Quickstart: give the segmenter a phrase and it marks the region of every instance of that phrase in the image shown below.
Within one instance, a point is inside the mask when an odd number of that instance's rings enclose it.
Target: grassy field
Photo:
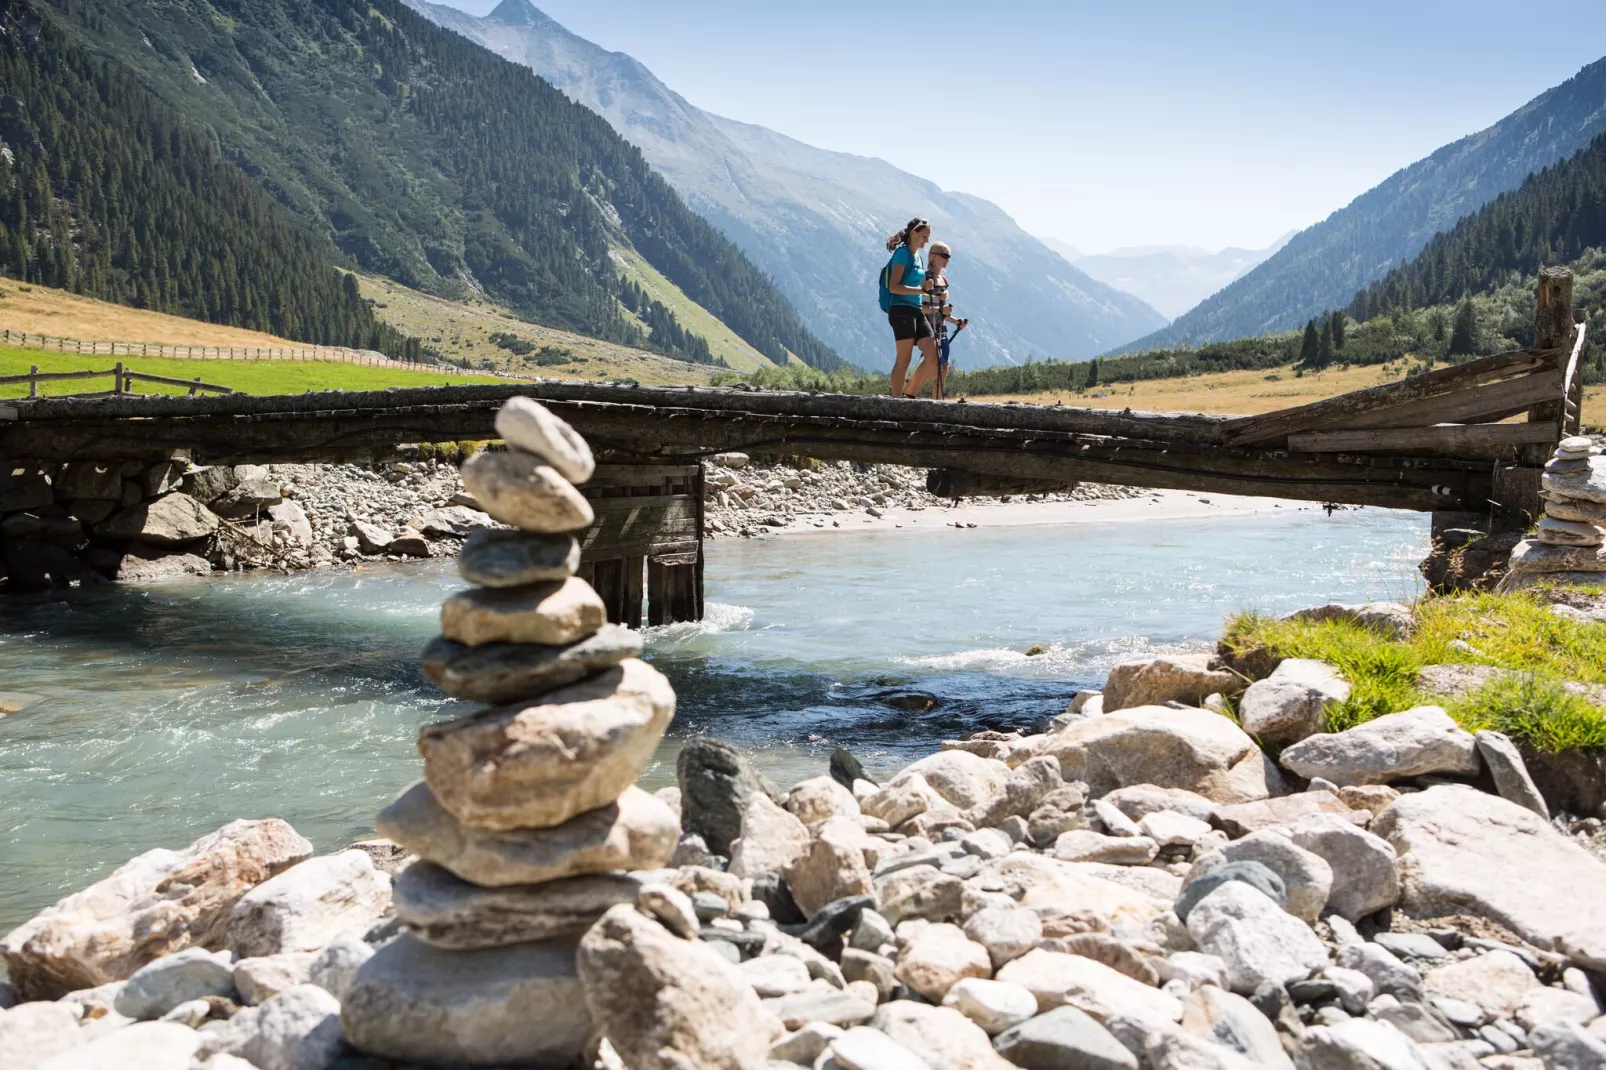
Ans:
[[[497,371],[557,378],[612,379],[631,378],[645,385],[705,385],[709,380],[710,368],[519,320],[494,303],[484,299],[467,302],[450,301],[401,286],[391,280],[358,275],[362,295],[374,302],[376,315],[399,330],[419,338],[447,358],[466,360],[478,368],[487,360]],[[544,347],[567,351],[573,359],[561,364],[537,364],[535,352],[521,357],[491,341],[492,334],[511,334],[536,346],[537,353]]]
[[[152,312],[74,295],[66,291],[19,283],[9,279],[0,279],[0,328],[78,340],[204,346],[307,348],[307,343],[292,341],[263,333]]]
[[[726,325],[689,298],[676,286],[632,249],[616,248],[611,253],[619,270],[672,312],[685,328],[706,339],[714,356],[724,360],[730,369],[742,372],[772,366],[772,362],[733,332]]]
[[[1561,686],[1569,681],[1606,685],[1606,629],[1595,623],[1579,623],[1554,616],[1548,603],[1530,593],[1470,594],[1426,599],[1416,605],[1418,629],[1409,640],[1394,640],[1347,622],[1284,621],[1245,613],[1230,620],[1222,642],[1240,652],[1264,648],[1282,656],[1319,659],[1335,666],[1352,686],[1351,697],[1328,712],[1328,730],[1336,731],[1421,704],[1441,704],[1466,730],[1497,729],[1547,751],[1583,748],[1606,750],[1606,711]],[[1517,674],[1457,698],[1436,697],[1417,688],[1417,676],[1422,667],[1443,664],[1476,664],[1512,670]]]
[[[191,380],[199,376],[203,381],[254,395],[278,395],[337,389],[350,391],[377,390],[394,386],[411,387],[481,383],[509,383],[506,379],[455,371],[446,374],[328,362],[296,362],[265,360],[200,360],[149,358],[120,358],[128,370]],[[117,361],[112,358],[53,354],[39,351],[0,347],[0,376],[24,374],[35,364],[41,372],[108,371]],[[41,394],[50,396],[110,390],[113,381],[109,378],[41,384]],[[183,394],[185,389],[147,383],[135,384],[140,393]],[[0,399],[27,396],[27,385],[0,386]]]
[[[1338,368],[1296,377],[1291,367],[1269,371],[1237,371],[1180,378],[1115,384],[1085,393],[1067,391],[972,397],[975,401],[1017,401],[1027,404],[1051,405],[1057,403],[1082,407],[1163,412],[1188,412],[1253,415],[1304,404],[1348,392],[1403,379],[1404,364]],[[1583,423],[1589,427],[1606,427],[1606,387],[1588,387],[1585,392]]]

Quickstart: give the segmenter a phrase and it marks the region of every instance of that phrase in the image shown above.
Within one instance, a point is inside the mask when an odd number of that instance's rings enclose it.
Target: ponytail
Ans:
[[[886,249],[891,252],[908,243],[910,236],[921,228],[929,227],[929,223],[922,218],[916,217],[911,219],[903,229],[887,238],[886,243]]]

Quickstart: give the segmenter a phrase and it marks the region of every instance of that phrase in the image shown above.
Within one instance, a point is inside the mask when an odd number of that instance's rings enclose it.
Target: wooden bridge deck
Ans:
[[[1542,275],[1536,347],[1481,359],[1296,408],[1246,417],[927,401],[734,389],[637,387],[569,381],[280,396],[54,398],[0,403],[0,457],[13,461],[146,459],[185,449],[197,463],[325,461],[383,457],[400,444],[490,438],[495,410],[507,397],[522,394],[541,399],[618,462],[674,463],[729,450],[906,465],[964,473],[970,484],[1088,481],[1431,511],[1536,512],[1540,467],[1558,438],[1577,429],[1584,327],[1573,323],[1570,275]],[[1527,423],[1500,422],[1527,413]]]

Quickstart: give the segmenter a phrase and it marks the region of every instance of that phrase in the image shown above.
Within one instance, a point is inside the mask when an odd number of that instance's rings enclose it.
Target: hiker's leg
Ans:
[[[908,396],[918,396],[926,385],[935,381],[938,357],[934,339],[930,337],[922,337],[918,342],[923,358],[911,378],[908,392]]]
[[[902,397],[904,393],[905,378],[912,355],[914,344],[914,338],[896,340],[895,362],[890,375],[890,392],[892,397]]]

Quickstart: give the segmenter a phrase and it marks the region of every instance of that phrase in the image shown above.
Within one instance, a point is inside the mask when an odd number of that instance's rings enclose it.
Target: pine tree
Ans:
[[[1335,339],[1335,331],[1331,317],[1324,327],[1319,340],[1316,364],[1317,369],[1323,369],[1331,365],[1334,359]]]
[[[1341,311],[1335,311],[1331,314],[1329,322],[1332,333],[1334,350],[1340,350],[1344,349],[1346,322],[1345,314]]]
[[[1307,324],[1301,346],[1299,361],[1300,365],[1308,367],[1314,367],[1319,355],[1320,345],[1320,339],[1315,320],[1311,319]]]
[[[1086,389],[1090,390],[1098,386],[1099,382],[1099,360],[1095,357],[1089,364],[1089,368],[1085,385]]]
[[[1464,299],[1456,312],[1447,353],[1451,356],[1474,354],[1477,348],[1477,327],[1475,311],[1470,297]]]

